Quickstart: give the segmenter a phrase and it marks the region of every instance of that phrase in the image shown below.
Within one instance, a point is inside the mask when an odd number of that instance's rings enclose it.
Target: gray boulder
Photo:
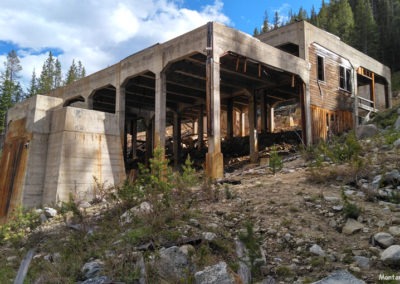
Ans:
[[[376,125],[372,124],[368,124],[366,125],[361,125],[357,127],[356,131],[356,135],[357,139],[363,139],[372,137],[378,134],[379,132],[379,130]]]
[[[393,226],[389,227],[389,233],[394,236],[396,236],[394,237],[400,236],[400,226]]]
[[[325,253],[325,252],[319,245],[315,244],[311,246],[309,250],[312,253],[316,255],[323,256],[327,255]]]
[[[400,148],[400,138],[398,139],[397,140],[393,142],[393,146],[396,148]]]
[[[370,267],[370,259],[366,257],[362,256],[354,256],[354,260],[358,267],[362,268],[363,269],[369,269]]]
[[[196,272],[195,275],[195,283],[198,284],[212,284],[216,283],[221,284],[233,284],[235,283],[234,278],[228,271],[226,262],[219,262],[218,264],[211,266],[206,267],[203,271]]]
[[[400,116],[399,116],[396,121],[394,125],[394,127],[398,132],[400,129]]]
[[[314,284],[361,284],[365,284],[365,282],[357,278],[350,273],[346,270],[339,270],[334,272],[330,275],[318,281],[313,283]]]
[[[239,268],[237,272],[243,283],[244,284],[252,283],[251,282],[252,277],[251,274],[251,269],[248,264],[250,263],[250,260],[248,255],[248,251],[244,244],[240,241],[239,240],[235,240],[236,248],[236,253],[238,257],[239,261]]]
[[[400,263],[400,245],[393,245],[385,249],[381,254],[381,259],[384,263],[394,265],[399,265]]]
[[[353,219],[349,218],[346,223],[342,229],[342,233],[348,235],[350,235],[360,231],[364,228],[364,225]]]
[[[53,208],[47,207],[45,207],[44,210],[45,216],[48,218],[52,218],[56,216],[57,214],[57,210]]]
[[[81,270],[84,275],[85,280],[86,279],[90,279],[96,277],[101,271],[104,263],[98,260],[95,260],[90,262],[84,264],[84,265]]]
[[[383,248],[387,248],[393,244],[394,243],[394,239],[392,235],[388,233],[384,232],[378,232],[380,233],[376,233],[373,238],[373,241],[381,247]]]
[[[85,280],[84,282],[81,282],[81,284],[101,284],[112,283],[110,279],[106,276],[101,276],[97,277]]]
[[[180,279],[184,279],[188,277],[187,273],[192,271],[194,269],[190,265],[189,258],[185,251],[176,246],[159,250],[159,259],[156,260],[155,267],[157,268],[158,272],[162,278],[167,279],[171,281],[176,281]]]

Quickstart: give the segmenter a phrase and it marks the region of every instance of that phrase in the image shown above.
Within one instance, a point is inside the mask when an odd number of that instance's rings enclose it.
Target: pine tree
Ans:
[[[18,82],[19,74],[18,74],[22,69],[19,59],[15,51],[13,49],[7,56],[6,63],[4,61],[5,71],[1,73],[0,78],[0,134],[4,131],[6,124],[6,115],[8,110],[13,104],[22,100],[24,96],[20,83]]]
[[[253,36],[257,36],[261,33],[258,31],[258,28],[256,27],[253,32]]]
[[[55,60],[54,67],[54,73],[53,78],[54,76],[53,83],[53,89],[57,88],[62,86],[62,75],[61,64],[58,59]]]
[[[273,29],[277,29],[280,25],[280,17],[278,11],[275,11],[274,16]]]
[[[341,37],[344,42],[349,43],[353,34],[354,24],[354,18],[352,10],[348,0],[331,0],[328,10],[329,10],[328,27],[328,31],[336,35]]]
[[[269,22],[268,15],[267,11],[265,11],[263,24],[262,28],[261,33],[265,33],[265,32],[269,31]]]
[[[38,78],[37,80],[35,69],[34,69],[32,73],[31,81],[30,82],[30,86],[27,90],[27,96],[30,97],[31,97],[38,94]]]
[[[313,4],[311,11],[311,14],[309,19],[310,23],[316,26],[318,26],[318,16],[315,10],[315,8]]]
[[[71,65],[67,73],[67,78],[66,76],[65,83],[66,85],[70,84],[78,79],[77,72],[78,74],[78,70],[77,67],[75,63],[75,60],[73,60]]]
[[[358,0],[356,5],[355,12],[355,27],[352,40],[352,45],[356,48],[365,53],[373,57],[377,55],[377,41],[378,37],[377,30],[377,26],[373,16],[372,9],[369,0]]]
[[[329,13],[328,6],[325,2],[326,1],[322,0],[322,5],[317,17],[317,26],[321,28],[321,29],[328,30]]]
[[[49,51],[49,53],[48,57],[44,63],[42,69],[40,77],[38,81],[38,93],[45,95],[45,94],[49,94],[50,92],[54,87],[55,62],[53,55],[51,51]]]

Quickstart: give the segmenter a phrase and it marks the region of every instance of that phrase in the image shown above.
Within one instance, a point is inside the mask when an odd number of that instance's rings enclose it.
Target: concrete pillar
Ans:
[[[274,131],[275,126],[274,119],[274,108],[272,106],[268,106],[268,116],[267,114],[268,118],[267,120],[268,124],[268,129],[270,133],[273,133]]]
[[[202,104],[200,107],[200,111],[198,119],[198,138],[199,150],[203,149],[204,143],[204,108]]]
[[[175,112],[173,114],[173,145],[174,163],[174,167],[177,168],[179,163],[180,152],[181,148],[181,117],[179,113]]]
[[[116,107],[115,112],[117,116],[119,123],[120,134],[121,140],[121,144],[122,146],[124,142],[125,128],[125,88],[120,86],[119,85],[116,89]]]
[[[220,119],[221,115],[220,104],[220,63],[214,61],[220,58],[213,55],[207,57],[206,68],[206,93],[207,115],[207,120],[208,152],[206,155],[206,173],[208,177],[214,179],[223,177],[223,155],[221,152],[221,142]]]
[[[137,119],[135,118],[136,119],[132,119],[131,122],[130,132],[132,139],[131,138],[132,148],[132,152],[130,158],[134,159],[136,158],[137,146]]]
[[[266,97],[265,99],[266,94],[264,92],[262,93],[261,94],[260,100],[261,118],[261,131],[265,133],[266,131],[267,133],[267,112],[266,114],[267,109],[266,102]]]
[[[124,129],[123,146],[123,157],[125,162],[126,162],[128,158],[127,143],[128,145],[127,136],[127,131],[128,133],[127,129],[128,125],[125,123]]]
[[[304,84],[304,92],[305,96],[304,100],[305,116],[305,124],[306,132],[305,136],[306,142],[305,140],[306,145],[311,145],[312,143],[312,127],[311,112],[310,93],[310,85],[308,84]]]
[[[242,108],[240,111],[240,129],[241,137],[247,136],[246,135],[246,128],[245,117],[245,113]]]
[[[145,159],[145,163],[147,166],[152,155],[153,145],[153,130],[154,126],[153,119],[150,119],[146,121],[146,148]]]
[[[356,129],[359,124],[359,119],[358,114],[359,110],[358,105],[359,100],[358,99],[358,80],[357,76],[358,76],[357,72],[354,72],[353,70],[353,92],[354,104],[353,109],[354,107],[353,116],[354,129]]]
[[[229,139],[233,137],[233,99],[228,99],[227,108],[227,138]]]
[[[248,113],[249,121],[249,134],[250,156],[250,161],[255,164],[258,160],[258,136],[256,124],[256,103],[255,96],[254,94],[250,94],[249,99],[249,109]]]
[[[163,149],[165,148],[165,142],[166,120],[166,76],[164,72],[156,73],[155,86],[155,110],[154,133],[154,148],[159,147]]]

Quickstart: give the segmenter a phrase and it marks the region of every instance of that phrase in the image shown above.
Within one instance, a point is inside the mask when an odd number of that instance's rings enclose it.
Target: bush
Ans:
[[[283,162],[281,157],[280,157],[276,147],[274,145],[271,149],[270,155],[269,166],[271,169],[274,175],[283,168]]]
[[[40,225],[40,221],[38,213],[31,211],[24,210],[22,207],[17,207],[12,213],[8,219],[6,224],[0,226],[0,244],[6,243],[4,242],[9,241],[16,244],[23,240],[27,235],[27,234]]]

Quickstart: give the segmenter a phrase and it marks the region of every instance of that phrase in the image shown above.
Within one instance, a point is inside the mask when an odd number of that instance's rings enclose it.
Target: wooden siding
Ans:
[[[326,141],[332,135],[340,134],[353,128],[353,116],[351,112],[342,110],[332,111],[325,109],[313,105],[311,106],[312,124],[312,135],[313,143],[317,143],[317,142],[322,140]]]
[[[352,104],[351,93],[340,89],[339,86],[339,74],[340,66],[344,66],[347,68],[351,68],[350,63],[345,59],[315,44],[312,44],[309,49],[309,59],[311,64],[310,85],[311,104],[327,110],[335,111],[336,110],[343,110],[352,111]],[[318,81],[318,77],[317,73],[318,67],[318,56],[322,56],[324,59],[325,81]]]

